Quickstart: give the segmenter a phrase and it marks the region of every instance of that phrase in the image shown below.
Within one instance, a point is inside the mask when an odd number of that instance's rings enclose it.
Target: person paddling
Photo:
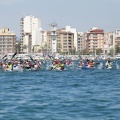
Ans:
[[[91,59],[89,63],[90,67],[90,68],[94,68],[94,61],[92,60]]]
[[[106,69],[107,68],[111,67],[111,64],[110,59],[107,59],[105,65]]]
[[[12,70],[13,68],[13,66],[11,62],[9,61],[8,60],[7,69]]]

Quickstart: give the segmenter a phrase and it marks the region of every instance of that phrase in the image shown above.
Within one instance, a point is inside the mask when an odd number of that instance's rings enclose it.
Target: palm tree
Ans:
[[[116,54],[120,53],[120,45],[118,43],[115,47],[115,50]]]

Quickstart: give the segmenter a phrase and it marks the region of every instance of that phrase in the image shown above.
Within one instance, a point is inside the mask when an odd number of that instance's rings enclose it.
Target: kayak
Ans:
[[[112,69],[111,65],[110,67],[106,67],[105,69]]]
[[[13,71],[23,71],[23,68],[20,66],[13,66]]]
[[[3,70],[6,72],[7,71],[12,72],[13,70],[8,68]]]
[[[19,66],[13,66],[12,70],[11,68],[7,68],[3,70],[5,71],[11,71],[9,72],[16,71],[23,71],[23,68]]]
[[[91,69],[90,66],[83,66],[82,69]]]
[[[33,67],[28,67],[30,68],[25,67],[24,70],[27,71],[37,71],[39,70]]]
[[[57,71],[63,71],[65,69],[62,70],[60,66],[59,68],[58,65],[52,65],[51,68],[51,70]]]

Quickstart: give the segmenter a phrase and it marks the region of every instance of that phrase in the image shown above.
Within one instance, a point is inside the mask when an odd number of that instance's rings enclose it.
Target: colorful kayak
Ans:
[[[80,69],[94,69],[96,67],[92,67],[92,68],[89,66],[84,66]]]

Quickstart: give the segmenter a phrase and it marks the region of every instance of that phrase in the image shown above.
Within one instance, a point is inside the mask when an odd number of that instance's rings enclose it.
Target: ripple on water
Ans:
[[[119,90],[120,82],[119,78],[120,78],[119,70],[70,70],[61,72],[57,71],[43,71],[33,72],[29,71],[25,72],[1,72],[0,81],[1,82],[0,87],[0,119],[3,120],[28,120],[36,120],[40,119],[51,120],[110,120],[110,119],[114,120],[119,119],[120,115],[119,114],[120,107],[119,102],[119,98],[120,94]]]

